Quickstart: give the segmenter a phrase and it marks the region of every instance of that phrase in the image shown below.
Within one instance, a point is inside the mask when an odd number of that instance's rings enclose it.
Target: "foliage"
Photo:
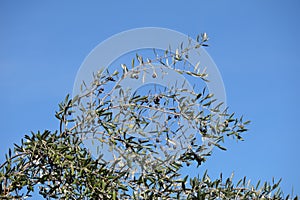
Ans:
[[[182,44],[174,51],[167,49],[162,56],[155,52],[155,58],[144,60],[142,56],[138,55],[131,61],[131,70],[124,63],[120,71],[101,71],[94,75],[93,83],[89,84],[83,83],[81,90],[81,94],[71,99],[67,96],[59,106],[59,110],[55,115],[60,123],[59,130],[52,132],[48,131],[33,133],[25,136],[20,145],[15,144],[13,151],[9,149],[6,160],[0,167],[0,199],[14,199],[30,197],[36,189],[44,198],[79,199],[253,199],[289,199],[289,195],[285,197],[278,187],[280,181],[253,186],[244,178],[235,184],[231,178],[223,178],[221,173],[219,178],[212,181],[206,172],[200,177],[183,177],[180,171],[186,166],[194,164],[201,166],[211,154],[212,146],[225,150],[227,149],[221,145],[225,137],[231,137],[237,140],[243,140],[241,133],[247,131],[246,126],[249,122],[228,113],[226,109],[222,109],[222,103],[217,103],[212,94],[203,91],[189,90],[183,84],[179,87],[172,86],[163,90],[139,94],[130,91],[122,82],[129,79],[142,81],[150,75],[153,79],[160,78],[160,74],[166,74],[170,69],[184,75],[207,81],[207,74],[196,66],[191,66],[188,62],[189,52],[207,46],[207,34],[201,34],[194,45],[190,39],[186,47]],[[109,147],[114,157],[111,161],[103,158],[103,152],[99,149],[95,157],[83,144],[86,139],[91,139]]]

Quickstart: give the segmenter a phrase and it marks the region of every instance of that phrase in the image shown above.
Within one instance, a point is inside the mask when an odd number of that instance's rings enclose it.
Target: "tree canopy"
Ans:
[[[107,70],[96,72],[91,83],[83,83],[80,94],[71,98],[67,95],[64,101],[59,104],[59,109],[55,115],[59,122],[59,128],[55,131],[45,130],[27,135],[6,154],[6,161],[0,165],[0,199],[15,199],[29,197],[36,191],[45,198],[76,199],[287,199],[294,198],[283,194],[279,187],[280,180],[276,181],[252,184],[244,177],[235,183],[232,177],[225,178],[221,173],[219,178],[212,180],[207,172],[201,173],[197,177],[183,176],[182,171],[188,166],[193,166],[197,171],[212,153],[214,147],[223,150],[227,150],[223,145],[226,136],[239,141],[243,140],[243,133],[247,131],[247,125],[250,121],[244,121],[242,117],[236,117],[234,113],[229,113],[228,109],[204,88],[191,87],[185,82],[176,82],[168,87],[162,87],[154,84],[138,92],[132,90],[128,81],[151,79],[164,79],[171,69],[180,75],[204,82],[209,81],[209,77],[200,63],[193,67],[188,61],[190,52],[207,46],[208,37],[205,33],[198,36],[194,44],[191,39],[187,44],[182,43],[175,49],[168,49],[161,53],[154,49],[154,56],[147,58],[139,54],[127,64],[122,64],[119,69],[113,71]],[[86,144],[87,140],[95,146],[95,151],[91,151]]]

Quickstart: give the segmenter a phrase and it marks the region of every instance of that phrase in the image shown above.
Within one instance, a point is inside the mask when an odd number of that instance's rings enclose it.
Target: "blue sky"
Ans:
[[[201,32],[207,32],[210,38],[208,52],[216,63],[222,75],[227,95],[227,103],[232,111],[253,121],[244,142],[238,143],[231,141],[227,144],[228,152],[215,150],[208,162],[198,171],[202,172],[206,167],[214,178],[222,171],[226,176],[235,171],[235,178],[246,176],[255,182],[259,179],[271,181],[272,177],[283,178],[282,187],[285,193],[291,193],[293,187],[295,193],[300,194],[299,150],[298,145],[300,138],[298,126],[299,101],[300,71],[299,49],[300,43],[299,9],[300,5],[298,1],[251,0],[243,1],[234,0],[222,1],[190,1],[186,3],[182,1],[163,1],[154,0],[146,2],[136,1],[109,1],[102,3],[95,1],[86,2],[82,1],[52,1],[47,3],[38,1],[28,1],[24,2],[0,1],[0,88],[1,92],[0,105],[1,114],[0,119],[1,130],[0,151],[0,160],[4,161],[4,152],[15,143],[19,143],[21,137],[33,131],[48,129],[53,130],[59,126],[54,116],[54,112],[67,93],[71,93],[76,73],[84,59],[92,49],[102,41],[115,34],[129,29],[148,26],[153,26],[169,28],[194,37]]]

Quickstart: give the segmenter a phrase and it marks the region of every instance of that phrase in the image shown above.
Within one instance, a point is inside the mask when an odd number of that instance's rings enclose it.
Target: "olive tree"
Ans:
[[[138,55],[128,63],[113,71],[105,70],[93,74],[93,80],[90,84],[83,81],[80,94],[71,98],[67,96],[63,102],[59,104],[59,109],[55,115],[59,122],[59,129],[53,132],[47,130],[27,135],[22,139],[20,144],[14,144],[13,150],[9,149],[6,155],[6,161],[0,165],[0,199],[16,199],[28,197],[37,192],[45,198],[76,199],[253,199],[290,199],[289,195],[285,196],[278,187],[280,180],[276,182],[252,185],[245,177],[235,183],[231,177],[226,178],[221,175],[213,181],[206,172],[200,171],[201,166],[211,154],[214,148],[226,149],[223,145],[225,136],[239,141],[243,139],[242,134],[247,130],[246,126],[249,122],[228,112],[228,109],[204,88],[188,87],[186,82],[176,82],[168,87],[152,88],[145,89],[141,92],[132,91],[130,85],[124,83],[136,80],[142,81],[146,78],[163,79],[170,69],[181,75],[187,76],[203,82],[209,81],[209,76],[199,65],[193,66],[188,62],[190,51],[199,49],[207,46],[207,34],[198,35],[196,46],[190,42],[186,44],[180,44],[176,50],[168,49],[162,53],[154,50],[154,56],[146,58],[142,55]],[[195,177],[184,176],[181,171],[192,165],[194,171],[199,171],[199,176]],[[86,141],[92,142],[95,147],[94,152],[87,148]]]

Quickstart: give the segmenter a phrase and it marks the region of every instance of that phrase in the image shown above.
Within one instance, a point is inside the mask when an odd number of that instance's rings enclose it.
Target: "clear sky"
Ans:
[[[222,75],[226,89],[227,101],[231,111],[253,121],[243,143],[231,142],[227,144],[228,152],[216,150],[204,166],[199,169],[200,173],[208,167],[210,176],[216,177],[221,171],[228,176],[234,171],[237,178],[245,175],[255,182],[259,179],[271,181],[272,177],[283,178],[282,187],[285,193],[291,193],[293,187],[296,194],[300,194],[299,148],[300,134],[298,125],[299,105],[300,99],[299,88],[300,62],[299,58],[300,34],[300,2],[296,0],[250,0],[240,1],[236,0],[186,1],[107,1],[103,2],[97,1],[52,1],[47,3],[39,1],[2,1],[0,3],[0,108],[1,112],[0,117],[0,161],[4,161],[4,154],[13,143],[19,143],[21,138],[32,131],[58,128],[58,122],[54,116],[54,112],[67,93],[71,93],[76,73],[84,59],[92,49],[102,41],[115,34],[129,29],[148,26],[153,26],[169,28],[194,37],[201,32],[207,32],[210,38],[210,47],[206,49],[216,63]]]

